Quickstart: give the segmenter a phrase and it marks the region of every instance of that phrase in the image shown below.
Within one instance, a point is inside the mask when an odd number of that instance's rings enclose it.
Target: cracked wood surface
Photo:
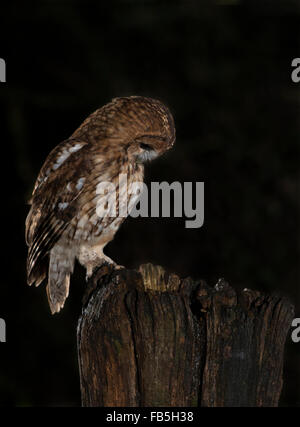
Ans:
[[[141,266],[139,270],[116,270],[107,265],[96,271],[90,281],[84,298],[82,313],[78,325],[78,352],[82,399],[83,406],[210,406],[277,406],[282,386],[282,371],[285,340],[293,317],[293,308],[288,300],[277,295],[266,295],[256,291],[248,290],[238,293],[221,278],[214,288],[199,280],[181,279],[176,274],[167,274],[162,267],[148,264]]]

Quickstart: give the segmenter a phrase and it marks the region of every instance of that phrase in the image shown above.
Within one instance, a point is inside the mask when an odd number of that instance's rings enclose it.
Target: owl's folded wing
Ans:
[[[26,220],[26,231],[25,235],[27,244],[29,247],[27,261],[27,272],[28,284],[35,282],[37,286],[46,276],[47,262],[44,262],[46,256],[61,236],[74,216],[76,215],[78,198],[83,190],[82,179],[82,173],[89,173],[84,154],[84,143],[75,140],[67,140],[58,146],[51,152],[42,168],[35,185],[31,202],[31,207]]]

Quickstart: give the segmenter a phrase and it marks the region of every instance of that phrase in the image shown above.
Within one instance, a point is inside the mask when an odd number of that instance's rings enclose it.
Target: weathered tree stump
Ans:
[[[282,388],[282,371],[285,340],[293,317],[293,308],[287,300],[277,295],[266,295],[256,291],[248,290],[238,293],[221,279],[213,289],[201,281],[196,281],[189,278],[182,280],[174,274],[168,275],[161,267],[148,264],[141,266],[139,271],[127,270],[114,270],[107,264],[95,273],[88,286],[78,327],[78,348],[82,401],[83,406],[209,406],[277,406]]]

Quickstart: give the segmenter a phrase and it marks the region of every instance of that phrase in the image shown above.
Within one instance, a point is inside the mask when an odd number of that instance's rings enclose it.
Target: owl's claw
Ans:
[[[100,269],[106,264],[108,264],[117,270],[125,269],[125,266],[116,264],[112,259],[107,256],[103,254],[102,257],[97,259],[97,262],[88,265],[86,271],[86,281],[87,283],[92,276],[95,271],[95,270]]]

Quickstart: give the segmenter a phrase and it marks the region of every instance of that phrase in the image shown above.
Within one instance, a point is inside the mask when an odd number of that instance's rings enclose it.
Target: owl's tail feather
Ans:
[[[59,281],[49,279],[48,284],[46,288],[48,300],[50,308],[52,314],[58,313],[63,307],[66,299],[68,297],[70,281],[70,274],[65,274],[67,275],[62,276]]]
[[[70,276],[73,271],[74,267],[74,258],[69,251],[62,247],[55,245],[50,253],[50,258],[48,276],[48,283],[46,288],[47,292],[48,300],[50,308],[52,314],[59,312],[63,307],[66,300],[69,294]]]

